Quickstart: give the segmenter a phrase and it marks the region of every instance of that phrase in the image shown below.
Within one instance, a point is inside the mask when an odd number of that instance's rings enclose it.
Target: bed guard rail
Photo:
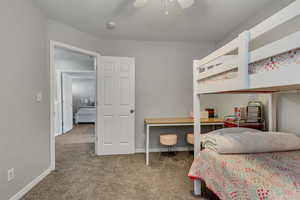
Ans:
[[[239,35],[239,37],[235,39],[221,48],[211,54],[198,62],[197,63],[197,68],[198,78],[197,76],[198,81],[203,80],[234,69],[238,67],[238,76],[241,88],[247,88],[249,85],[248,72],[249,56],[249,52],[250,32],[246,31]],[[238,55],[227,55],[236,50],[238,50]]]

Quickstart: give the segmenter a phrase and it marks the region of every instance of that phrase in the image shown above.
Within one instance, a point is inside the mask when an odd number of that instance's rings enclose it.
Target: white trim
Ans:
[[[50,40],[50,93],[50,163],[51,167],[50,168],[51,170],[55,170],[55,125],[54,121],[55,111],[55,85],[56,71],[54,61],[54,53],[55,47],[58,47],[67,49],[85,54],[90,55],[95,57],[96,59],[95,71],[97,72],[97,68],[100,64],[101,56],[99,53],[87,50],[73,46],[60,42],[52,40]],[[95,142],[95,152],[98,156],[99,154],[96,142],[97,142],[97,139],[96,139]],[[97,122],[95,125],[95,132],[96,137],[97,138],[98,131]],[[96,99],[98,99],[98,93],[97,91]],[[96,106],[97,108],[97,104],[96,102]],[[97,77],[96,80],[97,82]]]
[[[28,184],[22,189],[17,193],[8,200],[18,200],[20,199],[27,193],[35,186],[47,176],[52,172],[51,168],[49,168],[46,170],[40,175]]]
[[[55,170],[55,124],[54,119],[55,121],[55,94],[56,74],[54,56],[55,43],[54,41],[50,41],[50,85],[50,166],[51,170]]]
[[[91,51],[77,47],[70,45],[69,45],[65,43],[52,40],[50,40],[50,44],[51,43],[55,46],[53,47],[57,46],[58,47],[67,49],[72,50],[76,52],[78,52],[89,55],[96,57],[100,54],[99,53],[92,51]]]
[[[188,151],[192,151],[193,149],[193,147],[176,147],[172,148],[172,151],[179,152]],[[163,152],[167,152],[168,150],[168,148],[162,147],[160,148],[150,148],[149,151],[151,153]],[[136,148],[135,151],[135,153],[144,153],[146,152],[145,148]]]

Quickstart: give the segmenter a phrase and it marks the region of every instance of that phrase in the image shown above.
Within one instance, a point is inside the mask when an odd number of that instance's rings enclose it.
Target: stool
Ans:
[[[194,145],[195,142],[194,133],[188,133],[186,137],[186,138],[188,144]],[[193,151],[190,151],[190,154],[193,154]]]
[[[190,145],[194,145],[194,133],[188,133],[187,136],[187,143],[192,144]]]
[[[160,144],[164,146],[168,146],[168,151],[166,155],[170,157],[171,156],[175,156],[176,154],[175,152],[171,152],[171,147],[176,145],[177,143],[177,135],[175,134],[163,134],[165,135],[160,135]],[[161,152],[160,156],[162,154]]]

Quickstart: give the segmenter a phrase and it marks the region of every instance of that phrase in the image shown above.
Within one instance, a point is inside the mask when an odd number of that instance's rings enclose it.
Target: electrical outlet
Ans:
[[[15,177],[14,172],[14,168],[12,168],[8,170],[8,182],[12,181]]]

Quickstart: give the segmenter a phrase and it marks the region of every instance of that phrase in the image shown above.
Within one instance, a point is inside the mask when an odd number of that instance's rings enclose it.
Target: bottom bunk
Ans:
[[[189,177],[195,181],[199,186],[199,181],[205,182],[208,188],[216,194],[222,200],[250,199],[275,200],[293,200],[300,199],[300,137],[294,133],[276,132],[271,131],[267,132],[246,128],[226,128],[211,132],[201,136],[201,146],[203,149],[195,158],[189,173]],[[196,186],[194,191],[198,193]]]
[[[194,180],[200,179],[205,182],[207,187],[217,195],[221,200],[234,199],[261,199],[265,200],[270,199],[277,200],[296,200],[300,199],[300,151],[281,152],[271,153],[245,154],[235,154],[223,155],[211,150],[205,149],[196,157],[190,170],[189,177]]]

